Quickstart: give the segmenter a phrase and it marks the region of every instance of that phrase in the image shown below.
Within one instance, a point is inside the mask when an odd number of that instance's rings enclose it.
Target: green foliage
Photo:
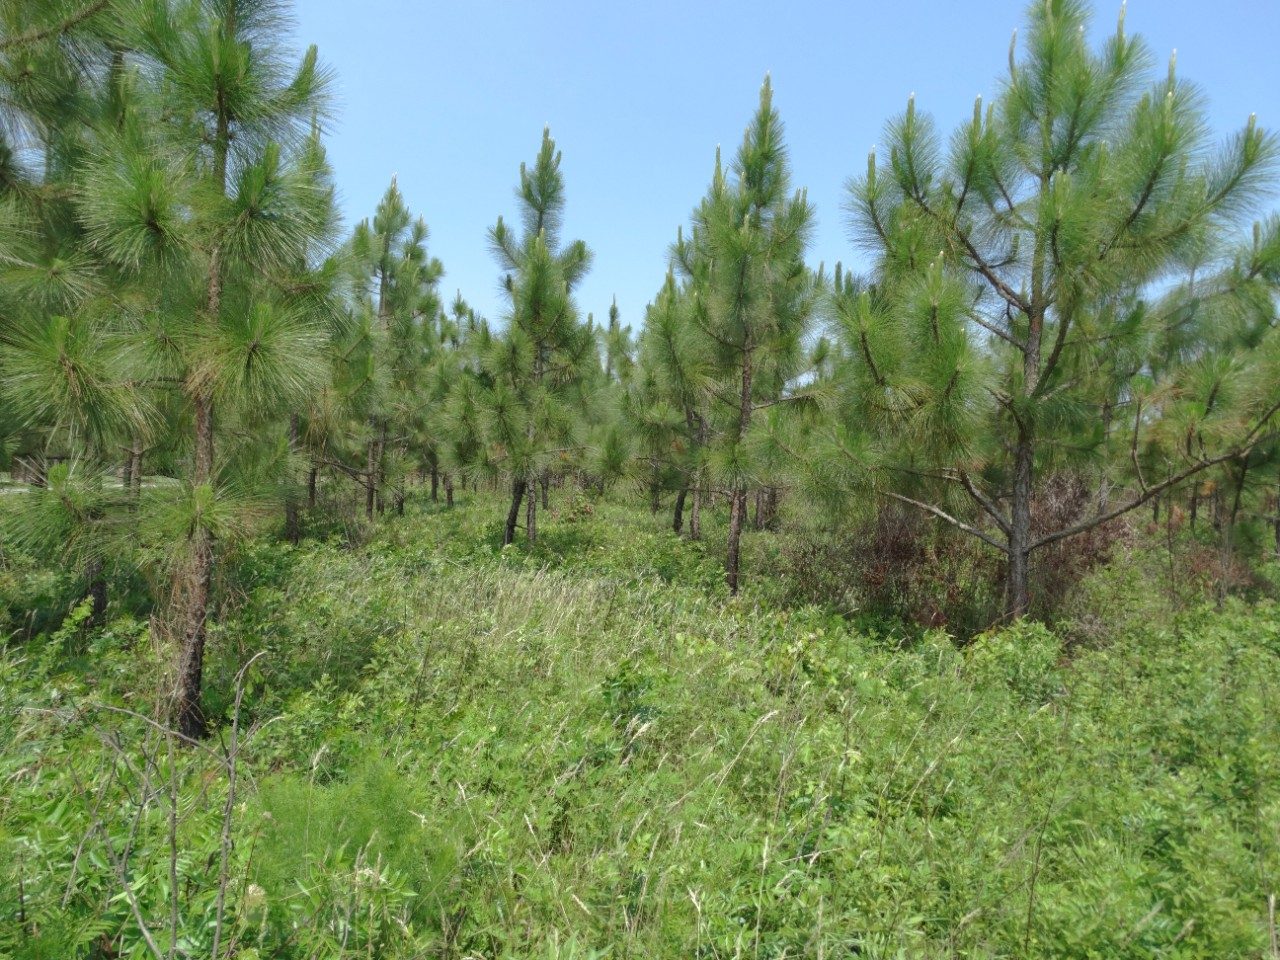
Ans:
[[[1279,142],[1254,123],[1215,147],[1200,96],[1174,69],[1153,79],[1145,46],[1123,28],[1093,44],[1084,0],[1037,1],[995,102],[944,139],[912,99],[850,190],[854,229],[877,255],[867,278],[805,264],[815,211],[792,180],[768,78],[739,148],[677,236],[666,278],[635,340],[613,303],[605,326],[581,319],[574,292],[592,262],[585,243],[561,239],[567,190],[549,131],[517,181],[518,223],[488,232],[508,302],[496,328],[439,289],[444,270],[395,182],[343,245],[323,136],[331,78],[312,47],[298,57],[283,43],[289,4],[264,0],[0,0],[0,462],[13,470],[0,493],[0,956],[20,958],[561,958],[1236,958],[1274,953],[1280,850],[1280,535],[1276,385],[1280,380],[1280,216],[1233,235],[1271,187]],[[657,519],[664,493],[677,493],[673,523]],[[740,547],[756,577],[739,584]],[[643,487],[651,514],[628,503]]]
[[[1280,613],[1272,603],[1189,609],[1176,618],[1133,620],[1107,644],[1069,658],[1055,633],[1031,623],[991,632],[963,650],[939,630],[907,639],[870,636],[817,606],[779,607],[761,584],[730,600],[715,561],[642,512],[608,503],[548,516],[536,552],[500,548],[487,502],[462,501],[456,511],[415,510],[362,547],[258,543],[238,553],[234,575],[247,592],[219,627],[209,686],[230,692],[247,657],[265,649],[246,676],[226,926],[238,956],[522,956],[787,956],[858,951],[867,956],[1210,957],[1258,955],[1267,949],[1266,881],[1280,866],[1274,828],[1280,813],[1280,730],[1276,724]],[[0,659],[6,803],[0,806],[4,948],[21,956],[86,956],[97,937],[137,939],[102,837],[133,838],[133,891],[158,935],[169,923],[165,748],[138,719],[103,709],[149,689],[148,648],[123,621],[96,635],[93,679],[12,652]],[[226,773],[208,752],[178,750],[180,920],[191,950],[209,949]],[[157,807],[134,828],[136,781],[111,761],[116,736],[138,770],[153,756]],[[63,905],[71,854],[84,838],[74,895]],[[29,925],[16,922],[20,877]],[[1115,601],[1134,602],[1117,578]],[[771,535],[748,533],[749,549]]]

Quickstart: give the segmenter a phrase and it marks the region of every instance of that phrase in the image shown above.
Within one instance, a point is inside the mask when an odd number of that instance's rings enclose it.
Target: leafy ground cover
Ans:
[[[1280,613],[1272,602],[1196,608],[1162,618],[1123,616],[1131,583],[1113,569],[1098,571],[1124,628],[1104,643],[1070,649],[1048,628],[1026,622],[959,645],[941,631],[879,630],[820,606],[785,604],[762,588],[729,598],[716,549],[680,541],[645,511],[583,501],[552,512],[535,549],[501,548],[492,502],[445,511],[417,506],[364,542],[249,543],[222,574],[237,586],[210,636],[209,709],[221,722],[214,740],[186,747],[150,720],[165,658],[142,618],[122,615],[94,632],[78,628],[83,610],[33,640],[11,644],[0,659],[0,950],[15,957],[702,957],[1051,958],[1266,957],[1276,931],[1267,901],[1280,887]],[[748,550],[766,550],[771,535],[748,533]]]

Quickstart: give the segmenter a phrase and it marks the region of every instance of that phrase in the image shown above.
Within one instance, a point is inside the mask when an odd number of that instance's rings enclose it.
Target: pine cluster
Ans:
[[[517,218],[497,221],[488,236],[506,299],[494,324],[440,292],[445,270],[394,179],[373,215],[344,237],[323,142],[331,79],[313,48],[296,57],[280,41],[289,10],[282,0],[3,0],[0,12],[0,456],[23,491],[8,538],[80,571],[95,620],[105,617],[115,571],[143,571],[155,602],[155,631],[174,650],[171,709],[184,736],[205,735],[202,668],[222,556],[241,537],[275,527],[287,539],[401,512],[414,484],[452,505],[457,484],[499,490],[507,505],[502,544],[538,542],[538,517],[560,496],[638,495],[657,513],[669,496],[674,533],[702,540],[708,515],[722,517],[727,589],[740,590],[743,530],[777,528],[787,509],[817,512],[831,524],[904,507],[977,539],[1000,558],[1007,616],[1031,613],[1035,566],[1050,548],[1146,505],[1191,511],[1212,496],[1229,555],[1238,518],[1252,512],[1275,524],[1280,398],[1280,218],[1244,226],[1267,196],[1277,171],[1277,140],[1252,120],[1222,145],[1209,139],[1202,100],[1173,63],[1153,81],[1149,51],[1120,24],[1096,50],[1087,41],[1088,6],[1078,0],[1034,4],[997,96],[945,138],[912,99],[848,189],[849,223],[874,264],[864,276],[808,264],[815,210],[791,179],[783,128],[767,77],[740,146],[726,167],[717,153],[709,187],[670,249],[670,268],[634,336],[613,303],[604,326],[581,313],[575,292],[593,260],[585,242],[562,238],[567,198],[559,151],[548,130],[516,184]],[[1065,517],[1037,518],[1037,497],[1061,476],[1089,489],[1087,501]]]

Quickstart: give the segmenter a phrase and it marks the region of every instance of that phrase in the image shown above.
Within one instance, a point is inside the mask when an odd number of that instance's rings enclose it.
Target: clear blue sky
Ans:
[[[533,159],[546,123],[562,150],[568,197],[565,237],[584,239],[596,254],[594,269],[578,290],[580,308],[602,318],[615,292],[625,322],[637,328],[666,271],[666,249],[709,183],[716,144],[736,148],[767,70],[773,77],[776,104],[787,127],[795,180],[818,206],[819,224],[810,261],[857,263],[842,215],[845,178],[864,169],[867,152],[912,91],[945,130],[970,116],[975,95],[992,96],[1005,67],[1011,31],[1023,22],[1024,0],[931,0],[920,2],[720,0],[565,0],[422,2],[415,0],[296,0],[297,43],[318,43],[321,57],[337,71],[338,117],[328,141],[348,224],[369,215],[395,172],[412,210],[426,218],[432,232],[431,252],[445,264],[444,293],[457,290],[493,321],[503,316],[497,269],[486,247],[485,232],[500,214],[515,215],[513,192],[520,162]],[[1161,71],[1170,51],[1177,47],[1179,75],[1198,83],[1209,98],[1212,125],[1221,133],[1238,129],[1254,111],[1263,125],[1280,130],[1280,0],[1130,0],[1126,28],[1144,35]],[[1096,4],[1095,35],[1113,31],[1119,0]]]

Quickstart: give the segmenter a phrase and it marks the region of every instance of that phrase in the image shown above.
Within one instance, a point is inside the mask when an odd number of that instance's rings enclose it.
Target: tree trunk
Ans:
[[[764,526],[766,530],[773,531],[778,530],[778,506],[780,499],[780,492],[778,488],[770,486],[765,490],[765,521]]]
[[[550,481],[549,474],[544,472],[541,477],[540,481],[542,508],[549,511],[549,493]]]
[[[314,510],[317,500],[317,491],[318,469],[313,463],[309,471],[308,480],[308,507]]]
[[[1228,591],[1232,561],[1234,557],[1234,534],[1248,471],[1248,459],[1242,459],[1239,463],[1239,470],[1231,507],[1223,525],[1221,552],[1221,570],[1218,588],[1218,600],[1220,604],[1225,599]]]
[[[1097,513],[1105,513],[1109,506],[1111,487],[1110,479],[1107,471],[1104,467],[1099,483],[1096,507]],[[1108,449],[1113,417],[1113,409],[1110,400],[1104,403],[1102,412],[1103,444],[1104,451]]]
[[[692,541],[701,541],[701,516],[703,497],[701,482],[701,469],[695,477],[695,485],[693,489],[692,502],[690,511],[688,539]]]
[[[179,659],[175,710],[178,729],[186,737],[199,740],[206,735],[207,726],[202,704],[202,678],[208,608],[212,592],[214,549],[212,531],[202,522],[193,533],[190,560],[183,592],[186,606]],[[193,392],[194,438],[193,489],[214,484],[214,409],[212,392],[206,384],[196,384]],[[216,243],[211,250],[208,268],[204,323],[212,328],[219,323],[223,290],[223,250]],[[213,180],[219,194],[226,195],[227,161],[231,139],[229,114],[220,107],[213,144]]]
[[[433,463],[430,468],[430,477],[431,489],[430,498],[433,503],[438,503],[439,472],[437,466]]]
[[[531,474],[527,480],[526,503],[526,539],[530,546],[536,543],[537,533],[537,504],[538,494],[536,477]]]
[[[1030,310],[1027,314],[1027,332],[1023,346],[1023,374],[1020,389],[1021,399],[1029,401],[1024,416],[1015,416],[1017,426],[1007,545],[1006,614],[1009,620],[1016,620],[1026,615],[1030,607],[1030,569],[1031,511],[1034,486],[1034,463],[1035,445],[1033,408],[1041,376],[1041,349],[1049,298],[1046,293],[1047,231],[1038,230],[1032,255]],[[1041,176],[1041,191],[1048,188],[1048,173]]]
[[[676,535],[680,535],[683,527],[683,518],[684,508],[688,491],[688,487],[682,487],[678,493],[675,502],[673,521],[673,530]]]
[[[700,462],[693,473],[692,505],[690,510],[688,539],[692,541],[701,541],[701,518],[704,493],[704,469]],[[686,422],[696,440],[696,446],[699,456],[705,447],[707,439],[707,427],[705,419],[698,417],[690,410],[686,410]]]
[[[288,542],[295,545],[301,541],[301,527],[299,513],[299,506],[294,484],[295,479],[291,466],[286,480],[285,503],[285,537]],[[295,413],[290,415],[288,429],[288,444],[291,455],[297,448],[299,432],[299,416]]]
[[[656,515],[661,508],[660,493],[661,493],[656,465],[654,464],[650,484],[650,509],[652,515]]]
[[[737,595],[739,587],[740,538],[747,511],[747,492],[742,489],[734,489],[731,496],[730,525],[729,529],[726,566],[728,587],[731,595]]]
[[[525,491],[525,481],[521,478],[517,478],[513,482],[511,507],[510,506],[504,531],[503,545],[507,546],[514,542],[516,528],[519,520],[520,510]]]
[[[443,477],[443,483],[445,491],[446,501],[446,507],[452,508],[454,504],[454,485],[452,475],[446,472]]]
[[[367,520],[373,521],[376,503],[376,493],[378,473],[377,468],[377,437],[370,439],[367,447],[365,512]]]
[[[1034,452],[1030,436],[1024,431],[1020,431],[1015,453],[1008,546],[1005,601],[1007,618],[1015,620],[1027,614],[1030,604],[1029,579],[1031,529],[1031,505],[1033,490],[1032,464]]]
[[[135,498],[140,494],[143,472],[143,447],[140,438],[133,438],[129,454],[130,464],[130,480],[128,493]]]
[[[377,513],[382,515],[385,511],[385,502],[384,491],[386,482],[385,463],[385,453],[388,428],[388,424],[384,421],[377,445],[375,495]]]
[[[181,642],[176,709],[178,730],[186,737],[200,740],[206,735],[207,727],[201,701],[203,661],[209,600],[211,596],[214,559],[212,533],[202,524],[193,534],[191,559],[187,572],[185,621]],[[211,398],[203,392],[195,398],[196,451],[193,481],[197,486],[211,483],[213,455],[213,411]]]
[[[735,479],[731,497],[731,512],[726,557],[726,578],[731,595],[737,595],[739,588],[740,538],[747,511],[747,492],[741,480]],[[752,410],[753,357],[748,348],[743,355],[739,415],[735,440],[741,442],[749,427]]]

